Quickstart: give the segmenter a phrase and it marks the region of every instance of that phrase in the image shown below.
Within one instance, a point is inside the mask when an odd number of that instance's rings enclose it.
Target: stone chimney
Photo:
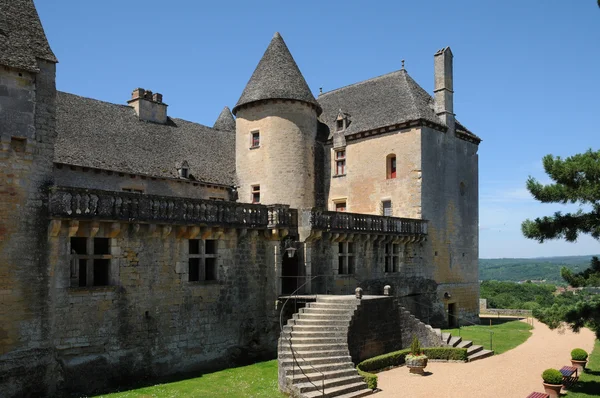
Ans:
[[[162,124],[166,124],[167,120],[167,107],[168,105],[162,102],[162,94],[158,93],[152,93],[152,91],[138,88],[133,91],[131,99],[127,103],[134,108],[140,120],[150,122]]]
[[[453,55],[449,46],[435,53],[434,58],[434,74],[435,80],[434,84],[435,102],[435,111],[440,120],[448,126],[451,131],[454,131],[455,124],[453,106]]]

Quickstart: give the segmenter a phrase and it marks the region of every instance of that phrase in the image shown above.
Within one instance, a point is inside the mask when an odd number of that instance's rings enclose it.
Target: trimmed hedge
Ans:
[[[375,371],[389,367],[401,365],[405,362],[406,355],[410,353],[410,348],[397,351],[370,358],[359,363],[357,366],[358,373],[362,376],[370,389],[377,389],[377,375],[368,372]],[[433,347],[431,348],[423,348],[423,352],[430,359],[458,360],[463,361],[467,360],[467,348],[441,347]]]

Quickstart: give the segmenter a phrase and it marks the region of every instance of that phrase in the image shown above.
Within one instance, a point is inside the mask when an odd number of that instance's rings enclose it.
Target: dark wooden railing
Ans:
[[[153,223],[215,225],[233,228],[288,228],[297,226],[297,212],[284,205],[273,205],[269,206],[222,201],[170,197],[131,193],[72,188],[54,188],[50,190],[50,216],[54,218],[79,219],[94,219],[110,221],[144,222]]]
[[[379,234],[402,235],[427,235],[427,220],[370,215],[352,213],[328,211],[324,211],[313,209],[311,213],[311,225],[312,229],[321,230],[330,232],[349,233],[368,233]]]

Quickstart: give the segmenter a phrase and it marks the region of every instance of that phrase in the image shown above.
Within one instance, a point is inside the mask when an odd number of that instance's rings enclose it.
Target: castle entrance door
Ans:
[[[299,281],[301,277],[299,274],[300,269],[299,264],[299,256],[294,252],[294,256],[290,258],[286,253],[282,257],[282,294],[292,294],[300,285]]]

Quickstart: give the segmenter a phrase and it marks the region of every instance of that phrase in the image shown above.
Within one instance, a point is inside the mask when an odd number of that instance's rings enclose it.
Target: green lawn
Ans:
[[[570,387],[569,391],[566,396],[569,398],[579,398],[596,397],[600,396],[600,340],[596,340],[593,351],[588,359],[588,363],[586,367],[587,372],[581,375],[578,382],[574,386]]]
[[[154,386],[100,396],[110,398],[167,398],[186,397],[229,398],[281,398],[285,396],[278,391],[277,360],[272,360],[243,367],[227,369],[222,371],[203,375],[201,377],[165,384],[159,384]]]
[[[496,354],[501,354],[525,342],[531,335],[531,326],[524,322],[518,321],[509,321],[493,325],[491,326],[487,325],[466,326],[459,329],[445,329],[444,332],[449,332],[454,336],[460,336],[464,340],[472,340],[474,345],[481,345],[486,349],[490,349],[490,329],[493,333],[492,340],[492,348]]]

